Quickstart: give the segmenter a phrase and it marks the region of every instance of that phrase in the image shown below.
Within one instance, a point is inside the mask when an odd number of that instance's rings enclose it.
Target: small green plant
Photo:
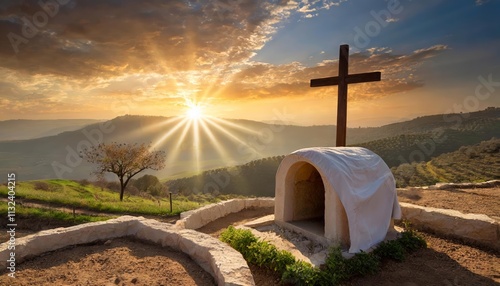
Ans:
[[[276,258],[274,262],[273,260],[273,267],[272,269],[278,273],[282,273],[286,271],[287,266],[292,264],[296,262],[295,257],[289,252],[282,250],[278,250]]]
[[[229,226],[223,233],[221,233],[220,239],[224,242],[228,243],[232,247],[241,253],[247,260],[250,256],[251,251],[250,246],[252,243],[257,242],[257,238],[248,230],[235,229],[233,226]]]
[[[331,281],[332,284],[336,284],[341,281],[345,280],[350,277],[348,276],[349,267],[345,259],[342,255],[341,247],[331,247],[325,262],[323,274],[321,277],[323,281]]]
[[[367,253],[362,251],[350,259],[346,260],[348,268],[348,273],[347,271],[349,277],[371,275],[369,274],[374,274],[378,271],[379,267],[379,261],[377,256],[371,253]]]
[[[289,283],[295,285],[305,286],[314,285],[318,284],[318,282],[320,275],[320,270],[314,267],[310,264],[299,260],[287,266],[282,276],[282,282]]]
[[[355,276],[363,276],[369,274],[373,274],[377,272],[379,268],[379,262],[378,257],[370,253],[361,252],[356,254],[351,258],[347,259],[342,256],[342,252],[340,247],[332,247],[325,262],[321,277],[321,284],[330,285],[334,285],[347,280]]]
[[[396,240],[390,240],[392,241],[388,241],[380,243],[374,251],[373,253],[380,258],[380,260],[387,258],[396,260],[397,261],[403,261],[405,258],[405,250],[403,246],[400,241]]]
[[[413,229],[408,221],[403,221],[404,229],[405,230],[401,233],[401,237],[397,239],[407,252],[411,252],[415,251],[421,248],[426,248],[427,244],[424,238],[418,233]]]
[[[408,252],[412,252],[417,250],[421,248],[426,248],[427,246],[425,239],[413,230],[406,230],[401,233],[401,238],[400,236],[399,241],[402,245]]]
[[[230,245],[241,253],[246,260],[250,263],[273,270],[282,276],[282,282],[289,283],[295,285],[337,285],[353,277],[373,274],[378,271],[381,261],[385,259],[393,259],[399,261],[404,260],[405,252],[412,252],[421,248],[426,247],[426,242],[417,232],[411,229],[406,225],[405,230],[400,238],[395,240],[381,243],[375,251],[371,253],[362,252],[355,254],[352,258],[347,259],[342,256],[342,251],[340,247],[332,247],[326,259],[325,264],[319,269],[303,261],[297,261],[289,252],[277,250],[274,246],[264,241],[260,241],[248,230],[236,229],[232,226],[229,227],[221,234],[220,239]]]

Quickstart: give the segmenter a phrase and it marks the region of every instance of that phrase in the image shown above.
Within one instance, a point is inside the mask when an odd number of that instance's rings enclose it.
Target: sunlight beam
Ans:
[[[168,138],[188,121],[188,119],[186,118],[177,118],[178,120],[182,120],[178,123],[170,130],[155,142],[151,147],[151,149],[153,149],[155,148],[164,141]]]
[[[194,124],[193,133],[193,140],[194,146],[193,151],[196,162],[196,171],[199,172],[201,168],[200,163],[201,165],[200,151],[201,147],[200,145],[199,126],[199,122],[202,122],[199,120],[193,120]]]
[[[221,145],[219,141],[214,135],[210,129],[207,125],[205,121],[200,121],[201,127],[204,133],[209,137],[210,141],[209,141],[216,150],[220,157],[226,162],[228,161],[227,159],[231,157],[228,154]]]
[[[262,154],[246,142],[242,140],[227,130],[223,127],[214,122],[207,120],[206,122],[220,131],[225,135],[235,141],[241,144],[250,148],[254,152],[258,155],[261,156]]]
[[[185,125],[181,135],[180,136],[177,141],[176,144],[170,152],[170,156],[167,160],[167,166],[172,166],[173,163],[177,158],[180,152],[181,145],[186,142],[184,142],[184,140],[192,124],[192,121],[187,120],[188,124]]]
[[[237,124],[224,119],[219,118],[210,116],[211,117],[207,117],[207,120],[213,120],[230,127],[244,131],[245,131],[248,133],[256,135],[260,135],[260,133],[259,132],[243,126]]]

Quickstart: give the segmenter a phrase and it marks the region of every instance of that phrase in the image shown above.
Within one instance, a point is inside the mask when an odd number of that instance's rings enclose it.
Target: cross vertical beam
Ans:
[[[354,74],[350,75],[348,71],[349,49],[349,45],[341,45],[339,53],[339,76],[335,77],[322,78],[318,79],[312,79],[310,83],[310,87],[316,87],[338,85],[337,128],[336,147],[346,146],[347,116],[347,106],[348,84],[361,83],[365,82],[380,81],[381,79],[381,73],[377,72]]]
[[[339,76],[338,95],[337,118],[337,125],[336,146],[346,146],[347,119],[347,105],[348,83],[347,85],[348,67],[349,49],[348,45],[341,45],[339,53]]]

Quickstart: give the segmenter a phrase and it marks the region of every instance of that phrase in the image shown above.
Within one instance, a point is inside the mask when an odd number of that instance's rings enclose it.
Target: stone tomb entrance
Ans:
[[[285,157],[278,170],[276,177],[275,210],[275,222],[282,227],[290,229],[325,245],[340,244],[344,247],[350,247],[350,252],[357,252],[361,250],[366,250],[383,240],[391,225],[393,216],[399,217],[400,211],[396,195],[394,179],[390,170],[380,157],[365,148],[356,148],[340,147],[338,148],[310,148],[299,150]]]

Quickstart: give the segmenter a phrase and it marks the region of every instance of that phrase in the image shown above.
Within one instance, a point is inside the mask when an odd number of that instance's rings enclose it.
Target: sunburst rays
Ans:
[[[258,135],[258,132],[250,128],[243,126],[231,121],[209,116],[200,116],[192,117],[187,114],[183,117],[175,117],[145,128],[150,132],[154,129],[157,133],[164,127],[168,128],[152,145],[151,149],[160,149],[167,148],[167,166],[174,169],[189,167],[189,171],[195,171],[200,172],[209,165],[213,166],[217,165],[221,166],[225,166],[230,163],[241,162],[243,156],[248,155],[248,152],[252,152],[257,157],[261,156],[260,152],[250,145],[251,139]],[[185,166],[186,161],[189,162],[189,166]]]

